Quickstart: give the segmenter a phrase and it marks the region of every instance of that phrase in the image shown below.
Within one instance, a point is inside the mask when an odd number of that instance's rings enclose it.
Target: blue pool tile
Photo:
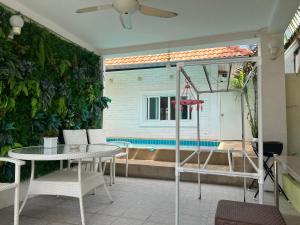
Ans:
[[[107,143],[108,142],[123,141],[128,142],[132,144],[149,145],[170,145],[175,146],[176,144],[176,140],[170,139],[144,139],[124,138],[106,138]],[[187,146],[191,146],[210,147],[218,147],[220,143],[219,141],[208,141],[202,140],[198,141],[194,140],[180,140],[180,145]]]

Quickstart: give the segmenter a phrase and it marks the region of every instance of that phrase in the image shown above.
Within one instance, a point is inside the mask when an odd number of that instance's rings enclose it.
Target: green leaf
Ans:
[[[61,116],[65,117],[68,111],[67,107],[66,106],[65,99],[64,97],[60,97],[57,101],[57,108],[56,110],[59,116],[60,114]]]
[[[38,58],[39,64],[42,70],[44,70],[45,66],[45,58],[46,60],[45,52],[45,48],[44,39],[43,35],[42,35],[39,41],[39,45]]]
[[[33,119],[36,115],[38,111],[41,107],[41,105],[38,100],[39,99],[37,99],[33,97],[31,100],[31,108],[32,108],[31,112],[31,116]]]
[[[15,98],[9,97],[8,96],[7,106],[6,106],[8,111],[10,111],[14,110],[16,105],[16,101]]]
[[[62,60],[59,66],[60,76],[62,76],[66,71],[66,70],[72,66],[69,60]]]

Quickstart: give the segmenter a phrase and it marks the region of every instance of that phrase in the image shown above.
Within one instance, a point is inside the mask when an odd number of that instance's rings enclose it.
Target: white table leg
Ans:
[[[107,187],[105,182],[104,177],[102,177],[103,181],[103,185],[106,193],[111,202],[112,203],[113,203],[113,199]]]
[[[276,159],[277,155],[274,155],[274,167],[275,179],[274,184],[275,204],[276,207],[279,208],[279,197],[278,182],[278,164]]]
[[[16,183],[15,191],[14,208],[14,225],[19,225],[19,214],[20,194],[20,169],[21,169],[19,165],[16,165],[15,170],[15,185]]]
[[[110,186],[112,186],[113,180],[113,161],[111,158],[110,163]]]
[[[84,213],[83,198],[82,187],[81,189],[82,185],[82,177],[81,173],[82,167],[82,162],[83,161],[79,160],[78,165],[78,183],[80,190],[80,196],[78,196],[79,198],[80,211],[81,217],[82,225],[85,225],[85,217]]]
[[[85,225],[85,218],[84,211],[83,200],[83,196],[81,196],[79,197],[80,211],[81,217],[82,225]]]
[[[97,169],[96,160],[97,159],[93,158],[93,165],[91,165],[91,171],[93,172],[97,172]],[[95,188],[92,193],[94,196],[96,193],[96,188]]]
[[[116,169],[116,158],[114,154],[113,157],[113,161],[112,159],[113,163],[112,162],[113,165],[113,184],[115,184]]]
[[[125,176],[128,177],[128,162],[129,158],[128,160],[129,157],[128,152],[127,150],[126,161],[126,167]]]
[[[103,173],[101,163],[99,169],[101,170],[99,171],[102,176],[101,177],[102,181],[105,191],[108,196],[109,200],[110,198],[111,204],[113,201],[112,197],[106,185],[104,177],[104,171]],[[99,158],[99,162],[101,162],[101,158]]]
[[[31,183],[34,178],[35,168],[35,162],[33,159],[31,162],[31,176],[30,178],[28,190],[23,202],[19,211],[19,215],[20,215],[28,199],[31,186]]]

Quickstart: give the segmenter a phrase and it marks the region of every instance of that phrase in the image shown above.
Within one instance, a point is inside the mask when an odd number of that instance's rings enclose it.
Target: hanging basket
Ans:
[[[203,100],[199,100],[195,99],[195,98],[191,90],[191,86],[189,84],[187,80],[186,83],[186,84],[184,89],[181,95],[182,96],[180,102],[179,102],[181,107],[181,111],[183,111],[183,106],[190,106],[190,112],[194,111],[193,110],[193,106],[195,105],[198,112],[201,109],[202,112],[202,105],[204,102]],[[172,103],[173,107],[177,106],[176,105],[176,100],[173,100]],[[182,99],[183,98],[185,99]]]

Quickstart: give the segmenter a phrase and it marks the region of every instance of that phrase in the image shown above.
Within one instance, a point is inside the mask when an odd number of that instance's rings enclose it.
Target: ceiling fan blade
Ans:
[[[107,5],[102,5],[90,7],[79,9],[75,12],[78,13],[85,13],[98,11],[103,10],[112,9],[113,7],[113,5],[111,4],[105,4]]]
[[[178,14],[174,12],[158,9],[143,5],[140,5],[139,11],[143,14],[145,15],[157,17],[168,18],[176,17]]]
[[[130,30],[132,29],[132,25],[131,14],[125,13],[121,14],[120,15],[120,20],[122,25],[124,29]]]

